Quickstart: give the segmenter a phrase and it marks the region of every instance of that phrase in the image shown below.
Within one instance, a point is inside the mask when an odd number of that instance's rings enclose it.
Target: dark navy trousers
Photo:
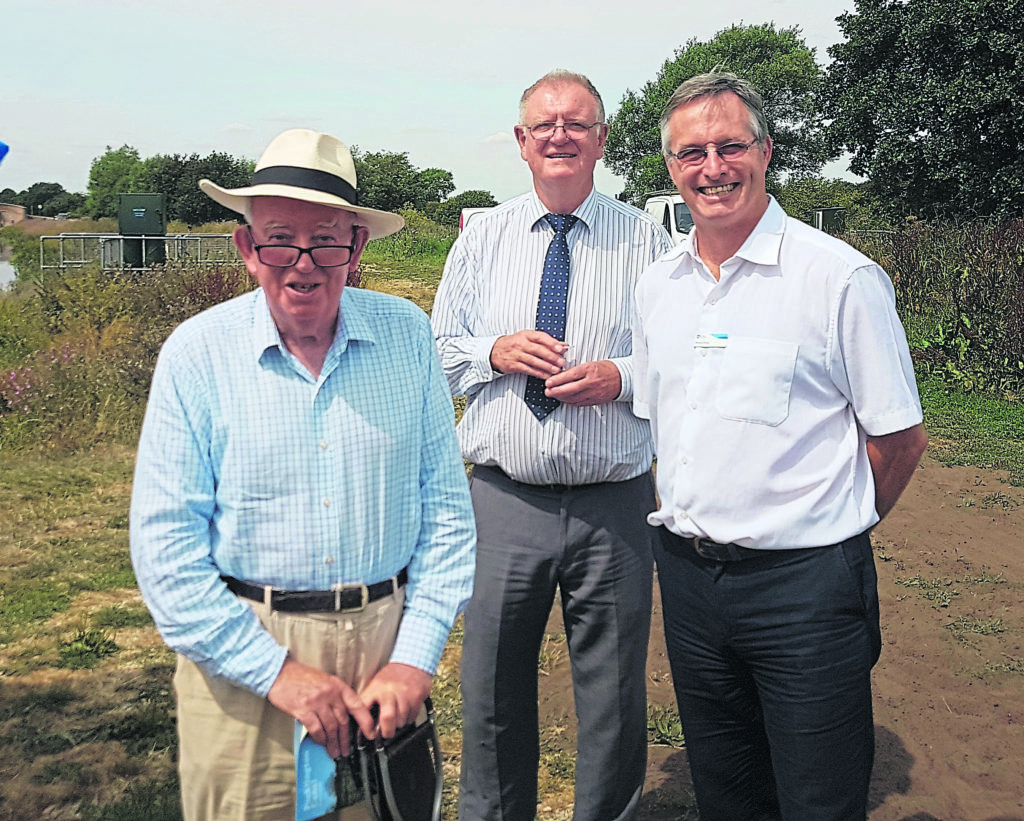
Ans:
[[[661,527],[655,550],[669,656],[701,820],[715,821],[863,821],[867,813],[867,799],[874,754],[874,735],[870,675],[881,649],[876,572],[868,534],[862,534],[835,546],[765,552],[765,556],[727,563],[700,558],[690,545]]]

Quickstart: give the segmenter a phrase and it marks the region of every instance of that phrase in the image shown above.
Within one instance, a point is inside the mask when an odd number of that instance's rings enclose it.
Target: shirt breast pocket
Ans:
[[[730,337],[723,354],[722,368],[719,372],[716,407],[722,418],[771,426],[780,425],[788,416],[791,391],[799,347],[795,342],[749,337]]]

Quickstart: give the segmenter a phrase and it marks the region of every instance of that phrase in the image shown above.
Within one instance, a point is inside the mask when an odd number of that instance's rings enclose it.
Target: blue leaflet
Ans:
[[[337,800],[335,788],[336,764],[325,748],[314,741],[300,722],[295,721],[294,750],[296,766],[296,821],[310,821],[336,809]]]

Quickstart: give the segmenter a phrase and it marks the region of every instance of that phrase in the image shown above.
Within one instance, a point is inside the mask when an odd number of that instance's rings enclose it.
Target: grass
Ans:
[[[1024,402],[1008,402],[983,393],[965,394],[951,390],[937,378],[919,378],[919,385],[927,430],[930,438],[930,454],[948,465],[968,465],[1007,471],[1012,485],[1024,487]],[[989,504],[999,505],[1000,500],[994,497],[987,500]]]

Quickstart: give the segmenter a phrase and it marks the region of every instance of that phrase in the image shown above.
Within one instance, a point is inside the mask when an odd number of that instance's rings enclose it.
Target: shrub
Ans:
[[[887,237],[851,237],[852,241],[884,266],[892,278],[897,296],[897,306],[906,325],[915,331],[915,359],[919,366],[965,392],[985,390],[1012,399],[1024,395],[1024,220],[978,220],[962,224],[909,222],[903,229]]]
[[[404,210],[400,212],[406,223],[402,230],[390,236],[370,242],[364,255],[367,262],[372,262],[376,260],[403,261],[417,257],[444,260],[456,236],[456,230],[437,224],[415,210]]]
[[[37,285],[33,295],[0,297],[0,317],[19,310],[22,322],[0,336],[0,449],[81,448],[101,441],[131,443],[137,438],[158,351],[169,332],[187,317],[254,287],[252,281],[242,266],[180,266],[137,272],[104,272],[95,266],[50,276]]]

